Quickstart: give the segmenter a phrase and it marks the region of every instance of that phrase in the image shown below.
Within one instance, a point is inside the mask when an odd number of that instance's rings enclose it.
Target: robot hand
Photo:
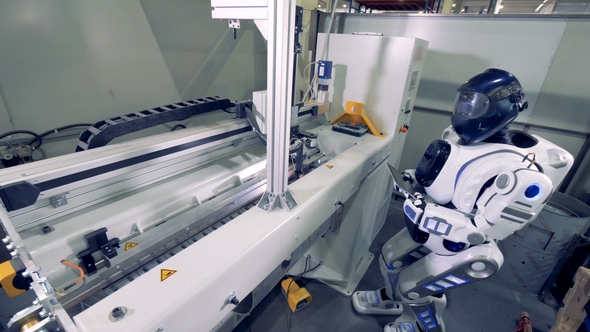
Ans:
[[[407,169],[402,173],[403,177],[403,179],[413,185],[416,183],[415,170],[416,169]]]

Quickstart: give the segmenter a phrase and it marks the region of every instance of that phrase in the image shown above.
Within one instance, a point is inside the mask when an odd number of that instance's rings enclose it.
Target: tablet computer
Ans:
[[[391,173],[394,178],[395,182],[400,188],[408,193],[408,194],[413,195],[417,192],[416,191],[409,181],[404,180],[404,175],[399,171],[390,165],[388,163],[387,165]]]

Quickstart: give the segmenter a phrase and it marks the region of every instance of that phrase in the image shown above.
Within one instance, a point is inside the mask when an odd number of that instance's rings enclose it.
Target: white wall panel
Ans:
[[[542,89],[531,123],[557,127],[583,132],[590,133],[590,21],[586,19],[570,19],[562,40]]]
[[[235,41],[226,20],[212,20],[211,15],[211,0],[139,0],[179,93],[182,99],[190,99],[213,95],[218,95],[234,99],[252,99],[252,91],[266,89],[266,44],[264,38],[251,21],[242,21]]]
[[[530,104],[529,110],[520,115],[518,121],[526,122],[536,102],[567,24],[567,19],[551,19],[490,17],[478,16],[470,17],[428,16],[424,17],[414,16],[398,16],[350,15],[346,17],[344,32],[349,33],[357,31],[372,31],[394,36],[416,37],[429,41],[429,48],[419,89],[416,105],[429,108],[451,111],[457,87],[470,77],[492,67],[497,67],[510,71],[519,79],[525,90]]]
[[[176,101],[179,97],[142,9],[137,0],[68,1],[64,0],[25,0],[21,1],[2,1],[0,7],[0,82],[16,128],[33,130],[38,132],[74,122],[92,122],[127,112]]]
[[[266,43],[252,22],[243,22],[237,41],[233,40],[226,20],[212,20],[210,0],[21,0],[23,1],[0,1],[0,133],[12,130],[9,114],[13,116],[15,129],[27,129],[40,132],[64,125],[79,122],[91,123],[119,115],[182,100],[217,95],[235,99],[251,99],[251,91],[264,89],[266,85]],[[77,142],[76,135],[65,138],[47,140],[41,151],[35,153],[34,158],[49,157],[73,152]],[[150,129],[125,137],[126,140],[168,131],[173,124]],[[184,121],[185,125],[190,126],[192,121]]]

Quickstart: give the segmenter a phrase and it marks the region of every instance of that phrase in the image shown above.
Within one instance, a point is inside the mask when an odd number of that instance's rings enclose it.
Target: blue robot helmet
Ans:
[[[511,123],[521,111],[528,107],[524,93],[518,79],[510,73],[501,69],[487,69],[487,70],[471,78],[458,88],[458,93],[455,100],[455,109],[451,120],[453,128],[460,138],[460,144],[467,145],[483,141],[500,131]]]

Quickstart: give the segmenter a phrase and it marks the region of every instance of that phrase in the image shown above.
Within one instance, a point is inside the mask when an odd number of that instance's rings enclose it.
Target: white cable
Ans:
[[[310,81],[308,77],[308,73],[307,70],[311,65],[319,63],[316,60],[316,62],[312,62],[307,65],[304,70],[304,78],[308,86],[308,93],[311,89],[312,95],[312,99],[315,95],[315,92],[313,88],[312,84],[310,84]],[[303,101],[302,99],[302,102],[305,101],[305,97]]]
[[[321,60],[325,60],[327,49],[328,44],[331,32],[334,19],[336,6],[337,4],[337,0],[334,0],[332,6],[332,11],[328,28],[322,54],[319,59],[315,62],[319,62]],[[309,94],[313,89],[309,81],[307,81],[308,85],[308,89],[304,95],[302,102],[304,102]],[[317,74],[315,74],[312,81],[315,81],[317,78]]]

